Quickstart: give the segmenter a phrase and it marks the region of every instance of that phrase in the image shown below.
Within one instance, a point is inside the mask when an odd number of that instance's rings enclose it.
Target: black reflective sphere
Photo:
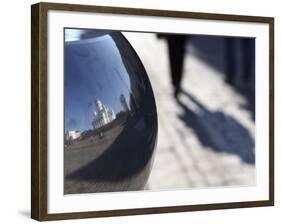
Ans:
[[[157,136],[157,115],[154,97],[148,77],[144,68],[134,49],[120,32],[89,30],[65,29],[64,62],[64,130],[65,137],[64,144],[64,194],[75,193],[106,192],[118,191],[141,190],[146,183],[151,169]]]

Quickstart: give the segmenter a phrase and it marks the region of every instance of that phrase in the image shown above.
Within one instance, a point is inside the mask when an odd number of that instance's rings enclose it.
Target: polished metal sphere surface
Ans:
[[[152,88],[145,70],[138,56],[127,40],[120,32],[89,30],[65,29],[64,60],[64,181],[64,194],[78,193],[109,192],[136,190],[141,190],[145,186],[151,170],[157,137],[157,112]]]

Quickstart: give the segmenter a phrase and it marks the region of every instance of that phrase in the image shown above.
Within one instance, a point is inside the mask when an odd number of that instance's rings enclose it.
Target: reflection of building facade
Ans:
[[[74,140],[80,137],[81,136],[81,132],[77,131],[67,131],[66,136],[66,140],[67,140],[69,141]]]
[[[122,93],[120,96],[120,102],[122,106],[124,111],[129,111],[129,108],[124,95]]]
[[[112,121],[116,118],[116,115],[112,108],[111,110],[110,108],[109,108],[105,105],[98,99],[96,99],[95,102],[97,111],[94,112],[94,116],[92,124],[93,125],[93,129],[97,129],[107,124]]]

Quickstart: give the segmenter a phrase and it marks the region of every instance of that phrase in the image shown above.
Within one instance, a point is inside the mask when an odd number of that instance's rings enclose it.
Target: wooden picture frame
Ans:
[[[32,137],[31,146],[31,187],[31,218],[41,221],[65,219],[75,219],[97,217],[117,216],[147,214],[208,210],[249,207],[270,206],[274,206],[274,18],[269,17],[231,15],[217,14],[198,12],[188,12],[157,10],[130,8],[107,7],[99,6],[81,5],[48,3],[39,3],[31,6],[31,38],[32,42],[31,47],[31,125],[31,133]],[[191,205],[151,207],[92,211],[53,213],[48,213],[48,121],[47,117],[48,109],[48,57],[47,53],[48,49],[48,11],[64,11],[68,12],[95,13],[118,15],[126,15],[146,17],[182,18],[216,21],[239,22],[245,22],[269,25],[269,53],[269,65],[268,69],[269,77],[269,106],[268,110],[269,116],[269,151],[268,160],[269,167],[268,180],[268,199],[264,200],[243,201],[239,202],[197,204]]]

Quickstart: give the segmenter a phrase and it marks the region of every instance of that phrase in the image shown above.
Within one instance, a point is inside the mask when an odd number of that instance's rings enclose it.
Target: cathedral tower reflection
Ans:
[[[101,102],[101,100],[97,99],[95,101],[95,106],[96,104],[97,111],[94,112],[94,116],[92,124],[93,125],[93,129],[97,129],[109,123],[115,119],[116,119],[116,115],[113,109],[110,108],[106,105]]]

